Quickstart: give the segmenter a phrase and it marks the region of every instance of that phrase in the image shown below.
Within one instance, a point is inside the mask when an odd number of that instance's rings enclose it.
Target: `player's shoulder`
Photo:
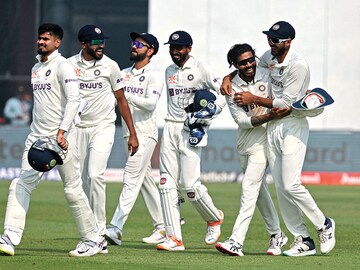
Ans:
[[[102,55],[104,56],[102,57],[101,62],[105,64],[106,65],[116,66],[119,67],[118,63],[114,60],[106,55]]]

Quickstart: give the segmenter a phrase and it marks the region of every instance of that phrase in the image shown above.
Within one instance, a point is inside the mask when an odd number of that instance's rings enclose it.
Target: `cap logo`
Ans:
[[[179,34],[173,34],[171,38],[172,40],[176,40],[179,39]]]
[[[101,34],[101,30],[100,29],[96,27],[94,30],[97,34]]]
[[[208,101],[205,99],[201,99],[199,103],[201,107],[205,107],[207,105]]]
[[[51,168],[55,166],[56,164],[56,160],[54,159],[52,159],[49,164],[49,165]]]
[[[281,27],[277,24],[276,24],[271,28],[275,31],[277,30]]]

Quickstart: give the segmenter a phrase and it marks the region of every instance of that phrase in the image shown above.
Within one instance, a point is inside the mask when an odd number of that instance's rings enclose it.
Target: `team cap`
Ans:
[[[101,29],[98,27],[94,25],[85,25],[79,30],[78,35],[78,39],[81,43],[81,41],[100,40],[109,39],[109,37],[104,36],[104,35]]]
[[[176,45],[191,46],[193,43],[193,41],[191,37],[187,32],[183,31],[177,31],[171,34],[167,43],[164,43],[164,45],[168,44],[172,45]]]
[[[324,107],[333,103],[334,101],[333,99],[324,89],[320,88],[315,88],[309,92],[292,104],[292,107],[299,110],[310,110],[319,108]]]
[[[295,37],[295,30],[292,25],[287,22],[283,21],[280,21],[271,26],[271,28],[267,31],[262,31],[262,33],[263,33],[270,37],[281,39],[287,39],[289,38],[293,40]]]
[[[158,52],[159,47],[159,43],[156,37],[151,34],[147,33],[140,33],[132,32],[131,31],[130,36],[133,41],[137,38],[139,37],[141,38],[151,46],[154,50],[153,56],[154,55]]]

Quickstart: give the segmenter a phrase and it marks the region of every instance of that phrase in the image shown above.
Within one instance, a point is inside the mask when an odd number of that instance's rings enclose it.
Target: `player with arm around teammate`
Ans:
[[[156,124],[156,116],[155,112],[156,106],[160,98],[164,82],[163,75],[151,62],[151,58],[158,52],[159,46],[157,38],[151,34],[147,33],[140,33],[131,32],[130,36],[132,40],[131,47],[130,60],[134,61],[134,65],[123,70],[125,87],[124,90],[129,105],[139,142],[139,147],[137,152],[134,156],[129,156],[125,166],[123,187],[120,195],[118,204],[112,219],[107,229],[106,238],[110,243],[120,245],[121,243],[122,231],[129,214],[134,205],[140,191],[152,220],[154,230],[152,234],[148,237],[143,238],[143,242],[147,243],[156,244],[163,242],[166,234],[165,232],[158,188],[152,175],[151,158],[158,139],[158,130]],[[130,134],[124,123],[123,126],[124,145],[126,145]]]
[[[267,126],[268,152],[269,165],[274,179],[280,210],[285,224],[295,239],[289,250],[284,251],[282,255],[291,256],[307,256],[316,254],[315,244],[309,233],[304,219],[304,215],[309,219],[317,231],[320,243],[320,251],[324,254],[328,253],[335,247],[335,224],[334,220],[324,215],[307,189],[301,184],[301,173],[305,157],[309,131],[307,116],[315,116],[323,112],[323,107],[308,111],[292,110],[291,114],[281,119],[270,121]],[[291,104],[303,97],[308,89],[310,78],[310,69],[304,58],[291,48],[291,44],[295,36],[295,30],[292,25],[284,21],[278,21],[267,31],[262,32],[267,35],[267,39],[270,49],[260,58],[260,64],[270,69],[271,93],[271,98],[266,98],[247,93],[239,93],[235,100],[238,105],[256,104],[270,108],[291,108]]]
[[[58,51],[63,35],[61,27],[55,24],[45,23],[38,28],[38,37],[37,44],[38,48],[37,63],[33,66],[31,80],[34,98],[33,121],[30,127],[31,131],[27,138],[23,155],[20,176],[12,181],[9,188],[9,193],[4,226],[4,233],[0,238],[0,251],[8,255],[15,255],[15,246],[20,243],[25,226],[26,215],[30,202],[30,196],[41,180],[43,173],[32,168],[28,161],[28,153],[33,144],[37,139],[45,137],[55,137],[57,144],[63,149],[68,151],[62,165],[57,167],[64,186],[65,197],[74,216],[81,239],[75,250],[69,252],[69,256],[91,256],[101,252],[102,244],[99,238],[98,229],[94,215],[82,187],[76,143],[76,129],[72,127],[72,123],[79,106],[80,99],[76,76],[71,66],[67,61]]]
[[[238,125],[238,130],[237,147],[244,176],[242,184],[242,190],[239,213],[233,228],[232,234],[229,239],[223,242],[218,242],[215,247],[221,252],[235,256],[243,256],[243,243],[256,207],[257,205],[264,219],[268,233],[271,235],[270,244],[266,254],[273,255],[281,255],[281,246],[285,245],[288,239],[281,230],[279,218],[269,192],[267,184],[265,171],[267,166],[266,147],[266,127],[265,123],[273,119],[283,117],[291,112],[287,109],[270,111],[266,108],[252,104],[241,106],[236,105],[233,100],[235,93],[247,91],[267,98],[269,94],[269,71],[265,68],[256,67],[256,58],[254,49],[249,44],[236,44],[229,51],[227,57],[231,68],[232,64],[237,70],[237,74],[232,81],[232,92],[230,96],[226,96],[226,100],[233,118]]]
[[[185,249],[182,240],[182,236],[180,224],[180,203],[179,192],[180,186],[188,199],[208,225],[205,240],[206,244],[214,244],[220,236],[220,227],[224,217],[224,213],[216,208],[206,188],[200,181],[200,167],[201,147],[193,146],[189,144],[189,139],[190,133],[188,129],[184,129],[184,122],[187,116],[186,112],[183,105],[185,100],[191,99],[199,89],[210,89],[218,92],[220,85],[217,78],[213,75],[209,68],[189,54],[191,51],[193,42],[191,37],[186,31],[176,31],[170,35],[168,42],[170,55],[174,63],[167,68],[165,73],[168,108],[164,126],[160,149],[160,181],[159,188],[166,233],[167,238],[165,242],[157,245],[157,250],[180,251]],[[225,104],[225,99],[217,99],[212,107],[217,109],[211,113],[216,115],[220,113],[221,109]]]
[[[78,31],[78,39],[82,48],[79,54],[73,56],[68,59],[73,66],[77,75],[79,82],[80,96],[87,104],[81,112],[80,122],[77,123],[78,135],[78,144],[80,159],[80,166],[82,174],[83,187],[95,215],[100,231],[100,235],[105,236],[106,232],[106,187],[104,175],[112,148],[115,134],[115,124],[116,116],[115,109],[116,103],[129,131],[128,150],[131,155],[135,154],[139,145],[128,104],[125,97],[123,89],[123,78],[119,67],[117,63],[104,54],[106,37],[100,28],[94,25],[85,25]],[[104,245],[103,253],[108,253]]]

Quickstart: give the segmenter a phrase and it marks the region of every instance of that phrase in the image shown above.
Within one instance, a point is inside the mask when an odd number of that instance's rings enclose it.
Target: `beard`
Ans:
[[[88,48],[86,52],[92,57],[96,60],[100,60],[103,56],[103,51],[105,50],[102,50],[102,52],[99,56],[96,52],[96,50],[92,50],[91,48]]]
[[[146,52],[143,53],[134,54],[132,53],[131,52],[130,57],[129,59],[132,61],[137,62],[144,60],[146,57]]]

